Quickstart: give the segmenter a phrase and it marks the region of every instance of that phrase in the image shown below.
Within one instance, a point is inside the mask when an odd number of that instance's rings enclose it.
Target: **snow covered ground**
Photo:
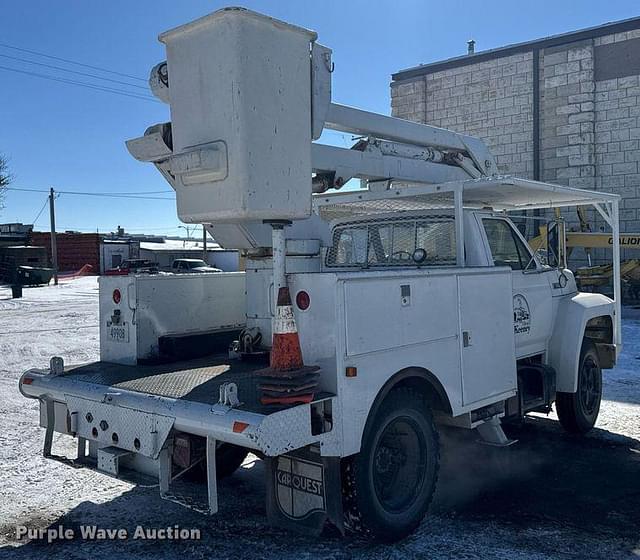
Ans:
[[[544,417],[532,418],[517,443],[506,452],[477,445],[473,440],[444,433],[441,479],[433,510],[415,535],[396,545],[384,546],[357,539],[328,536],[318,539],[289,534],[266,526],[262,463],[251,458],[238,473],[221,484],[220,514],[210,519],[159,499],[156,487],[138,487],[83,469],[75,469],[41,457],[43,431],[38,426],[38,403],[23,398],[17,391],[17,380],[26,367],[46,367],[51,356],[60,354],[68,365],[98,359],[98,295],[96,278],[88,277],[45,288],[25,288],[23,300],[10,300],[10,289],[0,286],[0,557],[23,558],[45,557],[110,559],[137,555],[158,558],[318,558],[395,558],[420,557],[473,558],[627,558],[640,556],[640,310],[626,309],[623,329],[625,348],[617,367],[605,373],[605,391],[597,429],[585,440],[567,437],[554,421]],[[54,543],[48,546],[38,542],[15,542],[17,524],[33,527],[96,525],[105,528],[166,527],[178,523],[181,527],[201,529],[202,540],[181,542],[111,541]],[[53,450],[73,456],[74,447],[67,437],[58,436]]]

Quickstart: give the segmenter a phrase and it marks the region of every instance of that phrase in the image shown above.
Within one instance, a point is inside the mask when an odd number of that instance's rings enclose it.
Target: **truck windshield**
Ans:
[[[188,267],[191,268],[197,268],[209,266],[202,260],[194,260],[188,262]]]
[[[434,216],[436,217],[405,219],[392,219],[352,223],[336,226],[333,232],[333,243],[327,254],[326,265],[336,267],[370,267],[419,265],[438,266],[451,266],[456,264],[456,249],[454,216]],[[422,261],[414,261],[414,253],[418,249],[424,249]]]

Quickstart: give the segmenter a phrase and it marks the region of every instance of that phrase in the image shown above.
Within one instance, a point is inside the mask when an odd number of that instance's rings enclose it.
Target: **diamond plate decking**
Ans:
[[[216,356],[168,364],[128,366],[103,362],[95,362],[79,366],[73,366],[66,369],[66,376],[77,381],[97,384],[119,389],[172,398],[204,403],[213,405],[218,402],[220,384],[233,381],[238,387],[239,398],[243,404],[240,408],[253,411],[265,411],[264,407],[259,404],[257,386],[259,380],[254,373],[266,365],[261,363],[244,362],[237,360],[229,360],[226,355]]]

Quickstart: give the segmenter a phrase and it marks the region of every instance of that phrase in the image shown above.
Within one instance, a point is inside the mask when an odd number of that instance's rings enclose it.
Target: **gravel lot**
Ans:
[[[43,432],[38,426],[37,402],[25,399],[17,392],[17,379],[25,368],[46,366],[51,355],[62,355],[68,364],[98,359],[98,318],[96,278],[84,278],[54,287],[25,289],[23,300],[11,300],[9,288],[0,289],[0,558],[75,558],[110,559],[121,557],[192,558],[412,558],[636,558],[640,556],[640,310],[625,309],[624,329],[625,349],[617,369],[605,372],[605,397],[597,429],[584,440],[565,436],[553,416],[532,418],[519,435],[519,443],[504,451],[476,444],[473,434],[444,433],[441,479],[432,511],[415,535],[392,547],[358,539],[329,536],[313,539],[273,529],[265,524],[263,465],[251,455],[238,473],[220,485],[220,514],[210,519],[159,499],[157,487],[137,487],[84,469],[76,469],[41,458]],[[201,529],[200,541],[126,541],[16,542],[16,526],[77,528],[81,525],[97,525],[102,528],[125,527],[132,533],[136,527],[161,528],[176,525]],[[56,452],[73,454],[73,444],[61,435],[54,442]]]

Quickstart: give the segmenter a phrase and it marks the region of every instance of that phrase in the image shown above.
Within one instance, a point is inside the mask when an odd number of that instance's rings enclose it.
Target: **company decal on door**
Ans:
[[[530,309],[526,298],[521,294],[516,294],[513,298],[514,328],[514,334],[529,334],[530,330]]]

